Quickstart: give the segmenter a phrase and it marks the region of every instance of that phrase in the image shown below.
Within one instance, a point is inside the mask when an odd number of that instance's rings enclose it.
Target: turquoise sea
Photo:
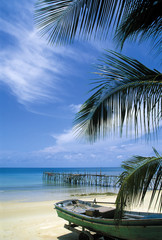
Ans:
[[[90,186],[80,186],[76,185],[71,186],[67,184],[62,184],[62,185],[51,183],[45,183],[43,180],[43,172],[47,172],[72,173],[100,173],[110,175],[118,175],[122,172],[122,168],[112,167],[105,168],[0,168],[0,201],[35,201],[56,200],[60,200],[69,198],[75,194],[98,192],[96,193],[112,191],[115,192],[118,190],[110,187]]]

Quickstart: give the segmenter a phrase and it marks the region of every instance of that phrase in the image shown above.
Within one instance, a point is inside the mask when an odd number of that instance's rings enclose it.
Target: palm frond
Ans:
[[[152,129],[155,133],[162,116],[162,74],[156,70],[151,70],[136,60],[127,57],[121,54],[111,51],[105,53],[104,57],[101,61],[101,64],[97,65],[97,73],[99,76],[98,81],[95,82],[96,86],[91,90],[96,92],[82,105],[81,110],[77,114],[74,122],[76,130],[78,134],[87,136],[91,141],[95,141],[97,138],[105,136],[107,132],[112,133],[120,132],[121,136],[122,134],[124,122],[126,126],[126,132],[134,127],[133,129],[135,136],[138,136],[140,132],[150,133]]]
[[[114,31],[119,28],[118,34],[117,34],[122,46],[128,37],[135,40],[137,35],[141,34],[141,39],[143,39],[153,35],[154,39],[161,33],[162,20],[161,16],[162,0],[155,1],[149,0],[146,1],[132,0],[37,0],[35,11],[35,20],[38,27],[43,35],[47,34],[50,43],[69,43],[74,40],[75,36],[80,37],[88,38],[92,36],[97,37],[101,39],[105,39],[110,29]],[[154,45],[160,46],[162,40],[157,40]]]
[[[150,208],[153,203],[153,200],[156,200],[154,207],[158,204],[158,210],[161,211],[162,209],[162,205],[160,200],[162,197],[162,156],[156,153],[158,152],[154,149],[156,156],[150,157],[135,156],[131,159],[123,162],[122,167],[125,171],[120,175],[119,184],[120,182],[120,188],[117,196],[116,203],[116,218],[119,219],[122,217],[124,208],[129,207],[136,203],[141,204],[143,201],[147,191],[150,189],[150,184],[154,185],[153,186],[153,189],[150,201],[149,208]]]
[[[127,14],[131,10],[129,9],[134,9],[137,0],[132,1],[130,0],[54,0],[38,0],[36,5],[35,16],[35,20],[38,27],[43,35],[46,34],[49,36],[48,40],[52,43],[65,43],[73,41],[75,36],[83,36],[87,38],[93,35],[94,37],[98,35],[101,39],[106,37],[110,27],[111,26],[117,27],[123,15]]]
[[[148,1],[142,0],[137,3],[135,8],[131,11],[129,15],[122,19],[122,21],[117,32],[117,36],[122,48],[126,39],[128,38],[132,41],[135,40],[136,42],[138,35],[139,37],[139,41],[149,39],[152,35],[153,39],[153,43],[156,48],[160,47],[161,49],[162,41],[161,35],[162,29],[162,17],[161,12],[162,6],[162,2],[161,0],[157,1],[147,0]]]

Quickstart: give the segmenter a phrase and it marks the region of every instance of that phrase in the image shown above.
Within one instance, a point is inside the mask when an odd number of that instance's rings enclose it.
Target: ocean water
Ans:
[[[70,198],[72,198],[72,195],[84,193],[102,193],[111,191],[116,193],[117,189],[110,187],[90,186],[74,185],[62,184],[48,183],[43,181],[43,172],[48,172],[71,173],[100,173],[110,175],[118,175],[122,172],[122,168],[112,167],[105,168],[0,168],[0,201],[35,201],[56,200],[60,200]]]

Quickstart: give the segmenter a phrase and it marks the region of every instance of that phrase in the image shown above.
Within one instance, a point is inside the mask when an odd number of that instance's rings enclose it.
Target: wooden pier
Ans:
[[[48,172],[44,172],[43,175],[43,181],[47,183],[65,184],[76,185],[98,186],[109,187],[118,187],[117,181],[118,181],[119,176],[110,175],[94,174],[84,173],[86,174],[81,174],[63,173],[58,173]]]

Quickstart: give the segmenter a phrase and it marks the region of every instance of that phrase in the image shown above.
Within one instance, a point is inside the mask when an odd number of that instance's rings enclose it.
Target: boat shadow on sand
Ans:
[[[77,233],[69,233],[58,237],[57,239],[60,240],[77,240],[78,238],[78,237]]]

